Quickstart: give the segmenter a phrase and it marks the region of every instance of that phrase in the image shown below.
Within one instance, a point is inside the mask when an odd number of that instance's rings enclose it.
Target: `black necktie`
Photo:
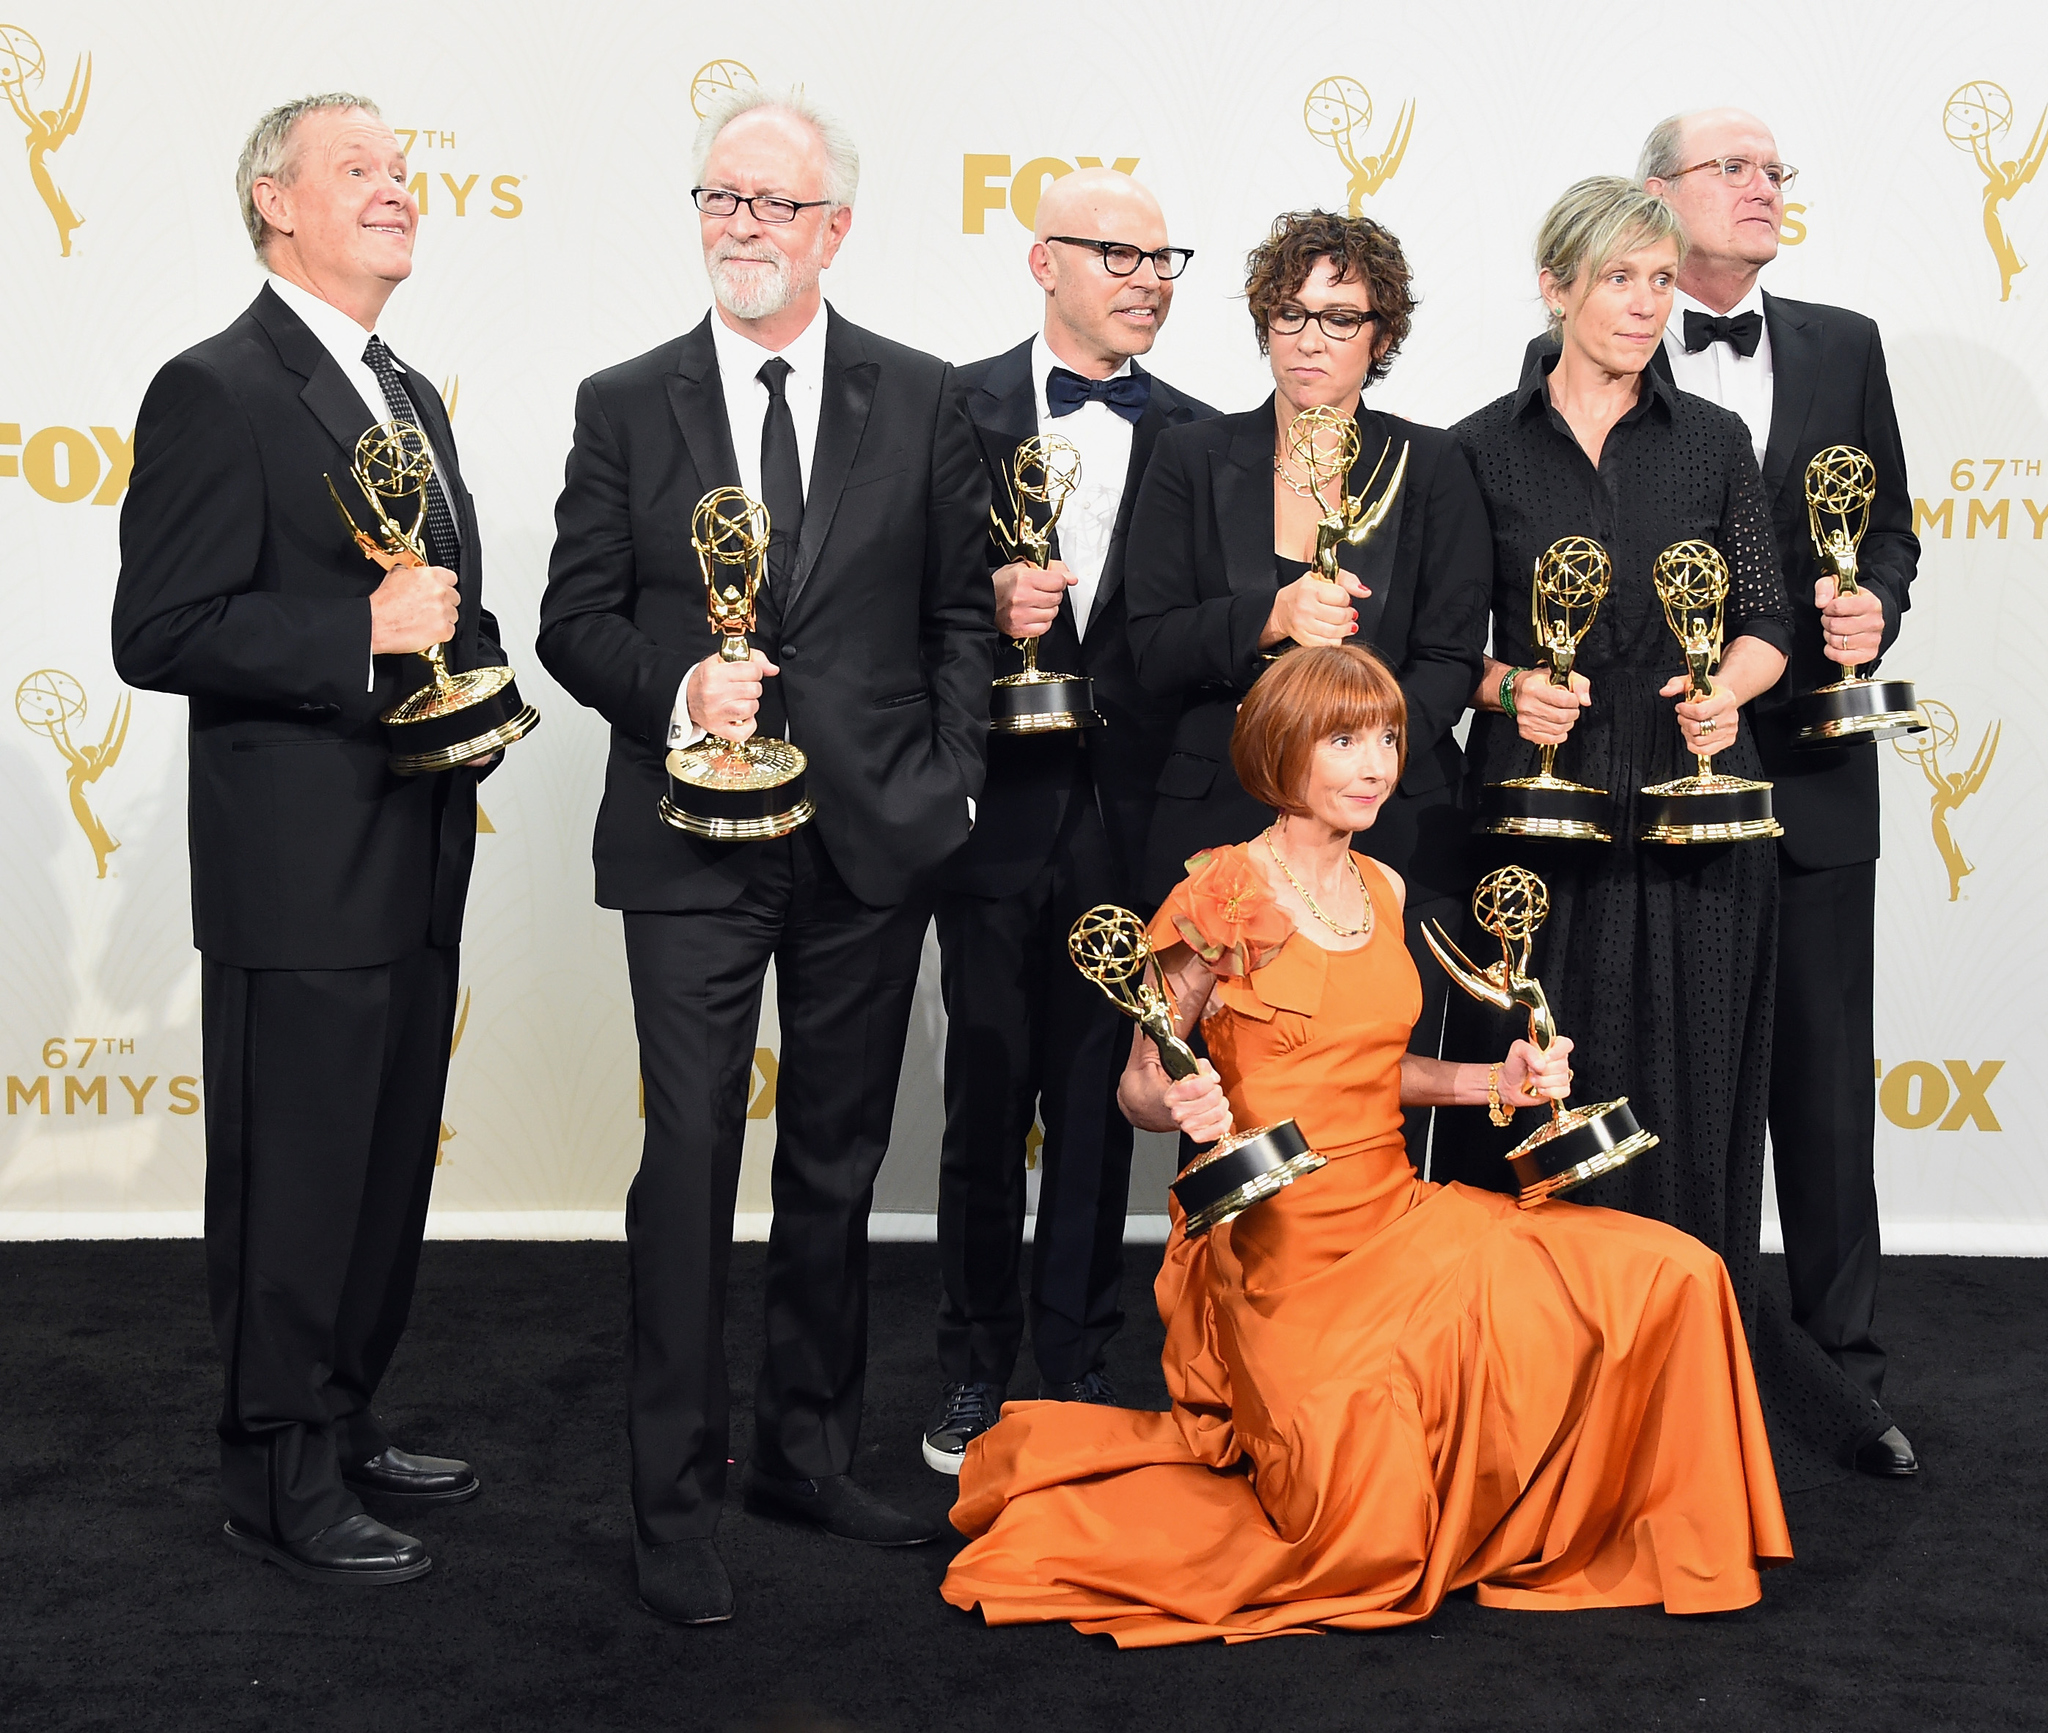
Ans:
[[[442,480],[437,472],[427,491],[427,552],[431,564],[450,570],[458,569],[460,543]],[[378,380],[391,419],[419,427],[419,419],[392,354],[380,338],[372,335],[362,357]]]
[[[1151,382],[1150,375],[1133,372],[1102,380],[1089,380],[1065,368],[1055,366],[1049,373],[1047,384],[1047,403],[1050,416],[1055,419],[1074,412],[1090,399],[1100,401],[1128,422],[1135,424],[1141,417],[1149,401]]]
[[[762,501],[770,516],[769,588],[778,614],[780,602],[794,573],[804,507],[803,484],[793,417],[785,393],[792,367],[779,356],[763,362],[756,376],[766,388],[770,398],[761,428],[761,473]]]
[[[1764,328],[1763,314],[1755,311],[1737,316],[1711,316],[1688,309],[1684,314],[1683,334],[1684,347],[1688,353],[1698,353],[1714,342],[1726,342],[1742,357],[1754,356]]]

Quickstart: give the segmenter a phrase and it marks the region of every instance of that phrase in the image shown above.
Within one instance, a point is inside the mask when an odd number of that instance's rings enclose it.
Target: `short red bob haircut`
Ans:
[[[1356,644],[1298,648],[1284,654],[1258,678],[1239,708],[1231,745],[1232,761],[1242,787],[1255,800],[1282,813],[1303,813],[1310,766],[1316,745],[1335,734],[1394,728],[1400,766],[1406,767],[1406,702],[1393,672],[1375,651]]]

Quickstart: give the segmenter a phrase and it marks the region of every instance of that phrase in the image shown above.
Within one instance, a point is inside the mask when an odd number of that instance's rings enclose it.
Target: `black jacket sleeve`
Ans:
[[[1877,490],[1866,535],[1859,549],[1859,583],[1878,596],[1885,612],[1880,654],[1892,646],[1901,627],[1903,613],[1910,607],[1910,588],[1917,571],[1920,543],[1912,528],[1912,500],[1899,428],[1878,331],[1872,326],[1863,389],[1863,429],[1866,448],[1877,469]],[[1874,662],[1858,670],[1868,676]]]
[[[990,486],[957,377],[948,367],[933,431],[929,512],[920,614],[921,654],[932,699],[938,745],[957,769],[969,799],[979,794],[983,783],[995,649],[993,594],[988,577]]]
[[[1272,607],[1272,592],[1232,594],[1224,586],[1218,549],[1203,550],[1200,538],[1213,533],[1206,486],[1198,503],[1190,467],[1203,461],[1204,448],[1169,431],[1160,438],[1134,506],[1125,555],[1125,586],[1130,638],[1140,683],[1155,696],[1173,699],[1210,682],[1245,689],[1257,675],[1258,640]],[[1215,594],[1204,595],[1201,568],[1204,551],[1217,574]]]
[[[1407,657],[1398,673],[1408,707],[1408,737],[1412,743],[1432,744],[1449,733],[1469,705],[1483,666],[1492,580],[1493,548],[1485,503],[1462,448],[1443,435],[1444,449],[1425,500],[1426,538],[1422,549]]]

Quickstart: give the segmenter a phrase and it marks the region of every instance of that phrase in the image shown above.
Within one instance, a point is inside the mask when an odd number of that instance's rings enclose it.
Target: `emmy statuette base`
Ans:
[[[1657,1135],[1639,1126],[1625,1096],[1609,1103],[1567,1110],[1510,1152],[1507,1158],[1521,1184],[1519,1206],[1526,1210],[1623,1166],[1659,1143]]]
[[[390,753],[389,766],[395,774],[414,775],[444,771],[502,749],[524,737],[538,725],[539,711],[521,699],[510,667],[490,666],[433,679],[381,716]]]
[[[1102,725],[1103,719],[1093,710],[1092,681],[1087,677],[1042,673],[1005,676],[992,684],[990,703],[990,730],[1020,735],[1064,731]]]
[[[816,809],[805,788],[807,758],[795,745],[773,737],[755,737],[736,743],[714,736],[667,754],[668,790],[658,804],[659,816],[672,827],[698,837],[721,842],[768,840],[789,834],[813,818]]]
[[[1820,688],[1793,701],[1794,744],[1801,747],[1824,746],[1859,738],[1881,740],[1926,730],[1927,721],[1919,709],[1913,682],[1848,679]]]
[[[1641,789],[1639,841],[1681,845],[1722,843],[1780,837],[1784,831],[1772,813],[1772,784],[1740,778],[1696,775]]]
[[[1170,1187],[1184,1211],[1184,1236],[1193,1239],[1230,1220],[1326,1163],[1326,1159],[1312,1150],[1292,1119],[1225,1138],[1188,1165]]]
[[[1554,777],[1539,775],[1486,786],[1482,792],[1478,833],[1485,834],[1564,840],[1612,841],[1613,806],[1609,792]]]

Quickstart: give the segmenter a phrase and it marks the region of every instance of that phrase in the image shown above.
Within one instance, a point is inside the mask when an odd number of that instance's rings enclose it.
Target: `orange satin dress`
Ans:
[[[1063,1620],[1129,1648],[1424,1620],[1448,1592],[1474,1584],[1481,1604],[1534,1610],[1660,1604],[1673,1614],[1732,1610],[1760,1598],[1759,1569],[1792,1556],[1742,1324],[1724,1265],[1702,1243],[1662,1223],[1558,1200],[1526,1212],[1502,1195],[1418,1181],[1403,1147],[1398,1070],[1421,999],[1387,879],[1359,856],[1377,907],[1376,932],[1361,949],[1329,952],[1295,932],[1263,966],[1217,986],[1223,1003],[1203,1031],[1240,1127],[1292,1117],[1329,1164],[1201,1239],[1185,1239],[1177,1212],[1157,1285],[1172,1410],[1161,1414],[1054,1401],[1016,1403],[966,1451],[953,1523],[972,1540],[949,1567],[942,1593],[993,1624]],[[1180,941],[1191,900],[1184,882],[1153,924],[1160,947]]]

